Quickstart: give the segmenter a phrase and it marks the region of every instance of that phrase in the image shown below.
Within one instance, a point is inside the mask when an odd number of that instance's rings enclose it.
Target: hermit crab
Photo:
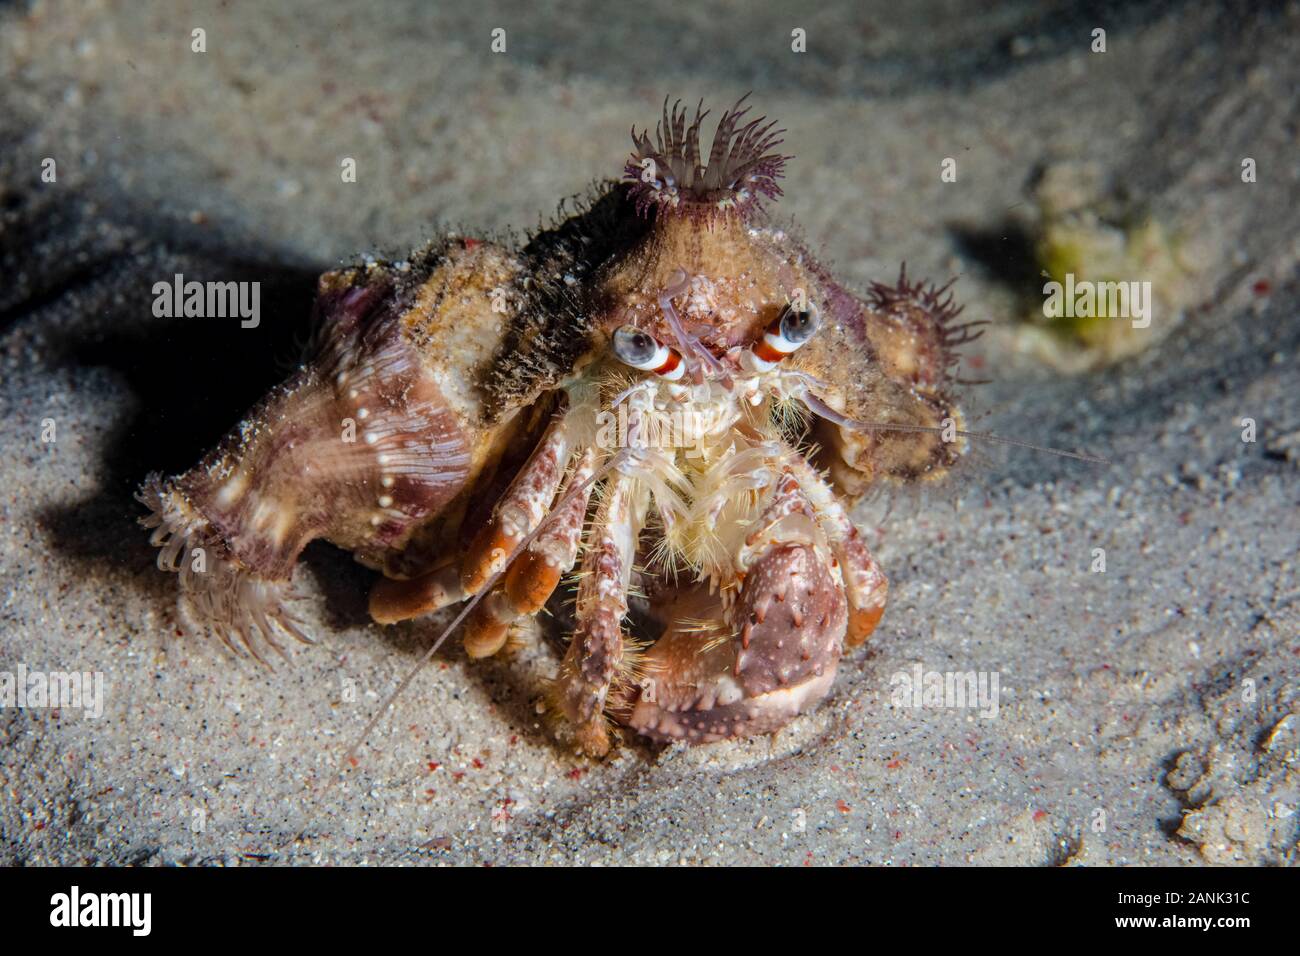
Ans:
[[[580,752],[603,756],[621,727],[658,741],[706,742],[770,732],[816,707],[830,690],[841,654],[864,641],[883,616],[888,584],[848,511],[873,486],[933,480],[964,454],[966,435],[951,392],[956,347],[976,334],[944,290],[900,278],[857,297],[836,282],[796,239],[767,219],[762,206],[780,195],[782,129],[749,113],[742,100],[718,120],[707,158],[701,152],[706,111],[666,105],[654,135],[635,132],[623,180],[598,186],[577,212],[516,246],[453,236],[434,242],[402,261],[372,261],[321,276],[316,303],[317,336],[303,364],[196,466],[172,478],[150,477],[139,491],[162,569],[178,572],[189,618],[240,654],[283,653],[283,638],[309,639],[292,610],[294,565],[310,540],[326,539],[381,573],[369,597],[374,621],[395,623],[463,601],[460,633],[472,659],[500,652],[518,626],[576,584],[569,639],[550,696]]]

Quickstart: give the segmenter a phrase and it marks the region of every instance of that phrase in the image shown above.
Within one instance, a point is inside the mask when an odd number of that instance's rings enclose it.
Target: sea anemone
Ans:
[[[700,162],[701,125],[708,112],[698,104],[693,121],[687,126],[687,112],[677,100],[669,113],[667,97],[653,142],[647,129],[638,134],[633,126],[632,137],[635,147],[624,170],[638,213],[643,215],[652,207],[699,217],[732,212],[744,215],[761,207],[762,198],[776,200],[782,192],[777,183],[788,157],[772,151],[783,142],[783,130],[762,116],[738,126],[750,109],[742,106],[748,94],[722,115],[715,132],[706,165]]]

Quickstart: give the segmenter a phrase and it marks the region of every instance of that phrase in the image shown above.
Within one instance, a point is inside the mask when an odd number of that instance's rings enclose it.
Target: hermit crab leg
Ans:
[[[873,632],[884,612],[888,590],[888,581],[847,512],[825,480],[811,467],[803,456],[791,451],[787,464],[803,492],[812,503],[820,525],[827,536],[834,554],[839,563],[849,607],[848,627],[845,640],[848,647],[857,647]]]
[[[449,636],[456,631],[482,600],[485,591],[471,598],[439,635],[378,708],[353,742],[342,755],[344,764],[352,763],[360,749],[383,717],[438,651]],[[629,454],[628,449],[622,449],[615,454],[584,482],[568,489],[555,511],[550,515],[520,543],[515,556],[529,546],[549,525],[550,521],[565,510],[571,498],[587,494],[589,488],[625,464]],[[490,591],[504,575],[505,571],[499,571],[485,586]]]
[[[625,660],[622,622],[628,611],[627,595],[638,537],[645,517],[648,495],[647,486],[635,477],[618,470],[608,482],[587,543],[577,601],[577,630],[559,670],[556,687],[557,703],[576,728],[578,748],[592,756],[604,756],[611,746],[604,713],[609,692]]]
[[[531,545],[512,561],[502,581],[479,606],[467,624],[464,645],[470,657],[477,658],[493,655],[504,646],[511,625],[520,618],[534,614],[542,609],[564,575],[570,571],[575,563],[591,492],[590,478],[595,472],[596,450],[590,447],[579,456],[560,497],[566,503],[552,515],[551,523],[535,537]],[[570,490],[583,489],[570,496]]]
[[[461,582],[466,594],[476,594],[493,575],[504,569],[521,542],[545,517],[552,504],[568,464],[572,448],[567,417],[556,416],[531,456],[494,509],[490,520],[471,542],[462,566]]]
[[[518,474],[494,509],[491,519],[473,539],[456,573],[444,568],[408,581],[381,579],[371,593],[370,612],[378,623],[392,623],[429,612],[478,593],[492,577],[506,568],[508,558],[517,550],[519,543],[539,525],[554,501],[556,492],[567,467],[571,452],[568,415],[557,414],[528,461]]]

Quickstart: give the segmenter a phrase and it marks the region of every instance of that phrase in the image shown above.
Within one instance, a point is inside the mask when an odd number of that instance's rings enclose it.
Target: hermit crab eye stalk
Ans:
[[[813,337],[821,325],[820,311],[811,303],[807,303],[806,308],[800,310],[793,305],[788,305],[764,333],[742,356],[741,361],[748,370],[754,372],[765,372],[776,366],[782,359],[796,351]]]
[[[675,382],[683,376],[685,367],[678,352],[661,343],[648,333],[629,324],[616,329],[612,337],[613,352],[623,363],[640,370],[654,373],[670,382]]]

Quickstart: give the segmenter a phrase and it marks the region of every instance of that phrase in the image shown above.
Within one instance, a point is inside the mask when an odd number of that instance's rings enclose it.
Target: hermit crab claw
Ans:
[[[812,709],[830,689],[843,648],[849,612],[838,566],[817,527],[810,504],[792,480],[785,482],[746,543],[752,554],[746,561],[739,597],[726,608],[718,596],[698,590],[671,609],[672,621],[664,635],[648,649],[642,662],[642,678],[624,720],[632,729],[654,739],[700,743],[775,731],[800,714]]]

